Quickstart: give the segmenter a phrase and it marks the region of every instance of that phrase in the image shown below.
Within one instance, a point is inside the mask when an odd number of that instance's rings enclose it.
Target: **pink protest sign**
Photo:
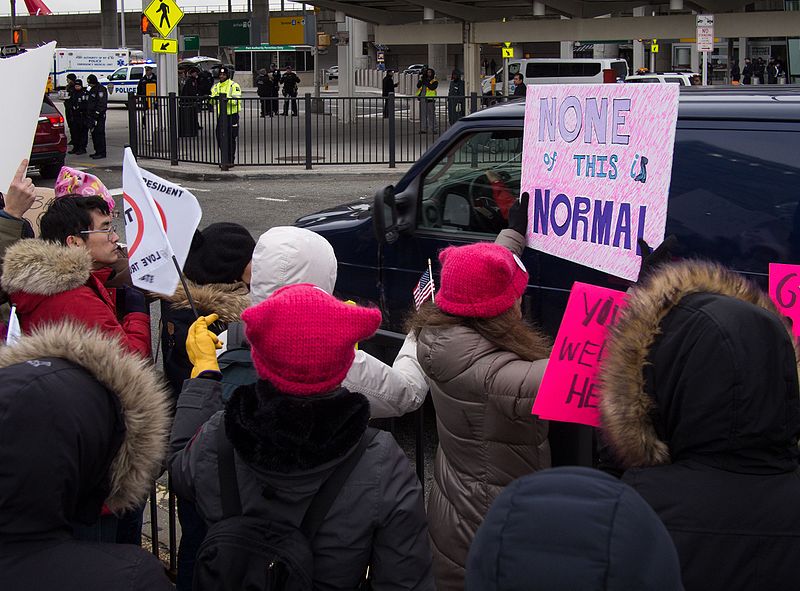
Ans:
[[[795,337],[800,337],[800,265],[770,263],[769,268],[769,293],[770,297],[780,312],[792,321],[792,330]]]
[[[642,238],[655,249],[664,239],[678,105],[678,86],[670,84],[604,84],[600,85],[529,85],[527,90],[521,190],[530,197],[527,243],[534,249],[630,280],[636,279],[641,263],[637,239]]]
[[[608,330],[618,319],[619,313],[626,301],[627,295],[623,292],[577,282],[573,286],[556,340],[545,373],[531,412],[545,419],[599,426],[599,395],[596,379],[599,365],[603,358]]]

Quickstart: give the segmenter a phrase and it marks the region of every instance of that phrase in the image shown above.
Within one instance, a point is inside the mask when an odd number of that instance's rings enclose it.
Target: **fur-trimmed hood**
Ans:
[[[792,470],[797,468],[797,443],[800,432],[800,402],[797,345],[788,326],[767,295],[757,285],[720,265],[693,260],[664,266],[643,284],[633,288],[618,325],[612,329],[600,375],[602,389],[601,410],[603,429],[615,455],[624,468],[654,466],[690,458],[728,470],[755,473]]]
[[[250,293],[245,283],[239,282],[228,284],[207,284],[203,285],[197,284],[187,279],[187,285],[197,308],[200,313],[217,313],[221,322],[228,323],[239,321],[242,311],[250,306]],[[163,300],[171,305],[176,309],[192,309],[183,286],[179,284],[173,296],[158,296]]]
[[[6,250],[3,263],[2,286],[6,293],[24,292],[33,295],[48,296],[78,288],[88,281],[93,269],[93,263],[90,253],[84,248],[67,247],[59,244],[38,239],[25,239],[17,242]]]
[[[143,501],[161,469],[165,454],[170,423],[168,396],[163,380],[147,361],[135,355],[126,354],[122,342],[117,338],[82,325],[65,323],[42,327],[13,346],[0,348],[0,375],[4,385],[0,398],[0,461],[6,468],[0,476],[0,536],[41,538],[63,530],[73,521],[94,521],[103,503],[116,512],[134,507]]]

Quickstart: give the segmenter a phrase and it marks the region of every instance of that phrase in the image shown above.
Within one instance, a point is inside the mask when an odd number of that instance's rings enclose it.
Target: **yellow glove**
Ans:
[[[207,328],[219,319],[217,313],[206,316],[201,316],[190,326],[187,337],[186,346],[187,355],[193,366],[191,378],[195,378],[204,371],[219,371],[216,354],[216,350],[222,348],[219,338]]]

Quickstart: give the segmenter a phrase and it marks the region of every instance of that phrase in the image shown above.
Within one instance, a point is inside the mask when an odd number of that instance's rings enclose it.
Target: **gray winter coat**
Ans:
[[[234,446],[243,513],[289,521],[298,526],[325,477],[350,454],[363,434],[369,417],[369,404],[363,396],[342,390],[315,397],[293,397],[275,391],[267,381],[237,389],[221,411],[221,385],[213,379],[188,379],[179,398],[171,440],[170,471],[176,493],[194,502],[199,512],[210,526],[222,518],[218,481],[216,432],[223,427]],[[315,590],[351,590],[357,588],[369,565],[373,590],[432,589],[431,556],[421,486],[406,457],[389,433],[380,432],[368,447],[331,508],[313,541]],[[271,489],[272,496],[268,502],[261,491]]]
[[[437,417],[437,427],[440,440],[434,466],[434,481],[428,503],[428,512],[436,582],[438,591],[463,589],[465,565],[470,544],[489,507],[502,490],[516,478],[551,466],[547,423],[530,414],[547,363],[546,359],[531,362],[519,358],[516,354],[501,350],[467,326],[444,328],[422,328],[418,338],[418,360],[429,379]],[[525,239],[514,231],[503,231],[496,241],[517,253],[522,251]]]

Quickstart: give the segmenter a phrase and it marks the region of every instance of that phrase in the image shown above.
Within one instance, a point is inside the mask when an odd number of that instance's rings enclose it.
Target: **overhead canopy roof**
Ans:
[[[433,9],[437,18],[447,18],[471,22],[492,21],[508,18],[533,16],[533,0],[312,0],[305,2],[324,9],[340,11],[356,19],[383,25],[404,24],[423,20],[423,8]],[[637,0],[633,1],[603,0],[544,0],[548,16],[563,16],[579,18],[591,18],[608,14],[629,13],[635,8],[643,6],[666,7],[670,3],[666,0],[658,1]],[[713,13],[738,11],[753,0],[684,0],[684,10],[694,10]]]

